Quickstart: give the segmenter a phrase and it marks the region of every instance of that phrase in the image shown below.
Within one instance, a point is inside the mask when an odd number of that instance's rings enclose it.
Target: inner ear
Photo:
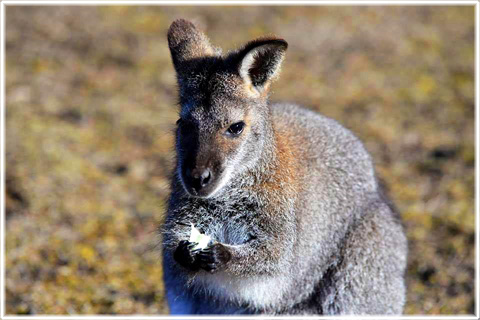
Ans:
[[[252,64],[248,67],[248,74],[254,86],[261,86],[279,69],[280,61],[278,61],[279,58],[275,57],[272,53],[272,49],[268,49],[267,46],[263,46],[256,50],[255,51],[255,55],[252,60],[253,60]]]
[[[263,39],[250,42],[245,48],[240,51],[240,55],[241,59],[239,69],[239,74],[246,83],[254,86],[258,91],[262,91],[268,87],[268,83],[274,80],[278,76],[281,66],[288,44],[282,39]]]

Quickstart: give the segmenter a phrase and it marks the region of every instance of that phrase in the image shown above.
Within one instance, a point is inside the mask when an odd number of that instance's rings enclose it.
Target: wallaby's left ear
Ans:
[[[267,38],[263,39],[258,39],[250,42],[242,49],[238,53],[240,60],[238,70],[240,75],[247,85],[251,85],[258,93],[261,93],[268,89],[270,83],[278,76],[284,56],[288,46],[286,41],[282,39],[272,38]]]

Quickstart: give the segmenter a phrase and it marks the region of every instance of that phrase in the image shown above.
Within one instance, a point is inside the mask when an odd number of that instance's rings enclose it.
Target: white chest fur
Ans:
[[[211,296],[221,299],[227,299],[239,303],[246,303],[255,308],[263,308],[275,305],[279,303],[291,284],[288,277],[283,275],[273,276],[238,277],[222,272],[211,274],[204,272],[199,272],[192,281],[194,288]]]

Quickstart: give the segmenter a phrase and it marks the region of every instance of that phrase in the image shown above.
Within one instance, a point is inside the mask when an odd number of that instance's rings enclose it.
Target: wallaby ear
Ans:
[[[193,59],[211,56],[215,55],[215,48],[211,45],[207,36],[197,29],[193,23],[183,19],[178,19],[172,23],[168,31],[168,42],[174,66],[177,72],[181,72],[185,67],[185,62]]]
[[[269,85],[279,74],[281,66],[288,44],[285,40],[274,38],[267,38],[263,39],[259,39],[249,42],[239,53],[240,60],[239,67],[239,73],[246,84],[252,86],[259,94],[267,90],[268,90]]]

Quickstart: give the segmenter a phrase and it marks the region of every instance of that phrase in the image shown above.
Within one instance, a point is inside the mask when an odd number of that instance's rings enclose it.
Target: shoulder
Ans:
[[[272,103],[270,106],[275,129],[278,135],[286,134],[297,138],[296,140],[302,139],[305,146],[311,144],[316,151],[325,148],[331,149],[334,151],[345,148],[364,149],[363,145],[353,132],[345,127],[335,120],[310,109],[293,103]]]
[[[346,172],[357,177],[368,180],[373,187],[375,183],[375,177],[372,158],[361,141],[348,129],[335,120],[295,104],[287,103],[276,103],[271,105],[274,130],[278,140],[287,141],[286,145],[291,146],[292,158],[311,173],[319,168],[330,168],[330,172],[337,175],[341,172]]]
[[[270,105],[275,127],[283,126],[298,128],[300,132],[305,129],[309,134],[322,133],[326,134],[331,133],[338,135],[349,135],[353,136],[352,132],[333,119],[325,116],[320,113],[297,104],[285,102],[278,102]]]

